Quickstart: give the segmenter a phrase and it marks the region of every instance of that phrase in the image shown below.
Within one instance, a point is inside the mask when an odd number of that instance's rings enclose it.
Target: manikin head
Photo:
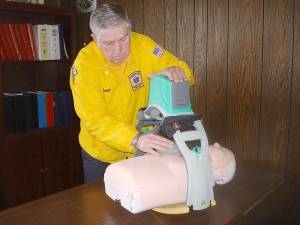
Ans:
[[[90,23],[89,23],[92,33],[91,35],[97,46],[101,51],[107,61],[111,63],[120,64],[126,60],[130,53],[130,42],[131,24],[128,18],[127,14],[120,5],[116,4],[102,4],[101,7],[92,12],[90,18]]]
[[[221,185],[229,182],[233,177],[235,173],[236,167],[236,163],[234,155],[231,151],[221,146],[217,143],[214,144],[209,146],[208,150],[210,163],[211,170],[214,182]]]

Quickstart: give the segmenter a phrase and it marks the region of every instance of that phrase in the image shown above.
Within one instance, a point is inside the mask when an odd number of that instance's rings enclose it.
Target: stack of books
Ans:
[[[25,131],[33,129],[51,127],[59,127],[67,125],[73,122],[76,117],[74,109],[72,95],[70,91],[60,91],[52,92],[40,91],[35,92],[29,92],[7,93],[3,94],[4,99],[5,117],[5,128],[7,134]]]
[[[60,24],[48,25],[50,24],[36,24],[38,25],[26,24],[0,23],[0,60],[18,60],[22,61],[31,60],[57,60],[69,58],[67,53],[64,39],[64,35],[63,26]]]

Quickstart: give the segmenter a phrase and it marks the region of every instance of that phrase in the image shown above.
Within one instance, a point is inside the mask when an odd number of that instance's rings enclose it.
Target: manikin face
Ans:
[[[122,63],[129,56],[130,52],[130,30],[126,22],[125,22],[120,24],[120,25],[113,28],[101,29],[99,29],[98,33],[93,35],[93,38],[97,45],[101,50],[103,53],[106,60],[113,63],[118,64]]]

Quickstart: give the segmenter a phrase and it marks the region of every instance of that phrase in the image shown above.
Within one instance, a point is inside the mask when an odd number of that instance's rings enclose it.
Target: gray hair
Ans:
[[[102,4],[99,8],[95,10],[91,13],[90,18],[89,25],[92,32],[92,33],[97,34],[98,30],[101,29],[111,28],[115,27],[119,25],[123,22],[127,22],[129,30],[130,28],[131,30],[131,25],[127,12],[123,9],[121,5],[117,4]]]

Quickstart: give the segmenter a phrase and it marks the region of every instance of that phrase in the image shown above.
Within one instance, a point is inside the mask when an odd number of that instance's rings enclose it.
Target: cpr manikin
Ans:
[[[104,176],[105,188],[106,194],[114,200],[120,201],[121,205],[132,213],[137,213],[154,208],[181,203],[185,203],[187,196],[187,169],[183,157],[179,154],[169,153],[156,156],[148,154],[111,164],[106,170]],[[210,170],[214,182],[218,184],[224,184],[230,181],[234,176],[236,165],[235,159],[233,153],[229,150],[216,143],[208,147]]]

